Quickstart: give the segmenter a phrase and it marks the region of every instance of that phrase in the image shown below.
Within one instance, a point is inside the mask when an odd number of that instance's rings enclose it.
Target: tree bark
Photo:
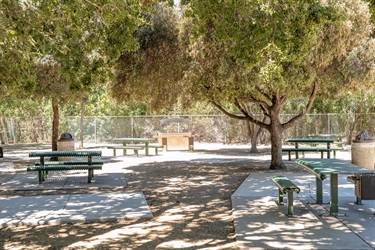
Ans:
[[[283,129],[282,125],[279,120],[279,113],[278,111],[276,112],[271,112],[270,119],[270,124],[269,129],[271,140],[271,162],[270,169],[275,170],[286,170],[286,166],[283,161],[282,158],[282,139]]]
[[[58,104],[53,98],[52,100],[53,117],[52,132],[52,151],[57,151],[57,144],[59,129],[59,111]]]

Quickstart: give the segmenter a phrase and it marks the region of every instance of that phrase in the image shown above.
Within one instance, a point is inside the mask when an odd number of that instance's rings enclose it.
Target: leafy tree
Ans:
[[[166,110],[171,109],[174,103],[176,103],[183,89],[177,85],[183,74],[183,70],[186,64],[179,42],[178,16],[173,8],[163,4],[158,4],[151,13],[145,16],[147,23],[138,29],[135,36],[140,46],[137,51],[123,52],[116,67],[116,71],[117,79],[110,85],[110,95],[120,102],[139,102],[147,105],[147,109],[152,111],[165,109]]]
[[[118,0],[84,1],[77,0],[69,1],[52,1],[46,0],[21,2],[9,0],[1,1],[1,13],[5,23],[0,29],[4,34],[5,39],[1,42],[5,65],[4,70],[7,74],[1,81],[6,86],[14,86],[13,82],[18,82],[17,89],[38,97],[58,93],[52,84],[60,81],[51,81],[50,86],[51,93],[36,91],[42,86],[34,72],[21,73],[26,77],[17,76],[14,80],[11,72],[16,70],[20,64],[31,70],[37,62],[48,56],[59,66],[55,75],[64,80],[69,91],[68,97],[85,99],[92,86],[106,83],[112,76],[112,67],[120,55],[120,51],[135,50],[138,46],[137,42],[133,37],[133,33],[143,21],[139,14],[144,5],[140,5],[138,1],[133,0],[127,1]],[[56,142],[58,135],[58,107],[56,99],[52,99],[55,120],[53,121],[52,150],[58,149]],[[20,51],[16,60],[11,57],[15,50]],[[20,79],[30,79],[27,81],[20,81]]]
[[[360,90],[349,96],[344,96],[339,99],[334,105],[341,108],[340,109],[346,118],[348,135],[347,137],[347,141],[350,145],[352,140],[354,136],[354,132],[360,120],[364,118],[366,113],[374,112],[375,106],[375,95],[373,91],[368,91]]]
[[[369,59],[375,51],[368,51],[360,58],[354,56],[356,48],[365,47],[369,40],[373,28],[370,22],[370,12],[365,2],[358,0],[353,1],[345,0],[325,3],[318,1],[289,0],[285,1],[197,1],[190,1],[191,10],[187,14],[192,18],[195,29],[195,51],[193,60],[194,66],[189,75],[194,76],[193,87],[207,98],[224,113],[231,117],[249,121],[258,125],[269,131],[271,136],[271,169],[286,169],[282,159],[282,132],[290,128],[308,112],[317,96],[330,97],[348,89],[373,83],[373,78],[369,77],[373,67]],[[307,99],[304,109],[296,116],[285,122],[280,121],[279,115],[286,100],[302,97]],[[245,108],[250,102],[259,106],[267,117],[266,121],[258,119]],[[230,102],[240,111],[241,115],[229,112],[224,106]],[[233,72],[239,69],[244,73],[241,78],[230,72],[234,64]],[[357,63],[367,64],[361,71],[354,71]]]

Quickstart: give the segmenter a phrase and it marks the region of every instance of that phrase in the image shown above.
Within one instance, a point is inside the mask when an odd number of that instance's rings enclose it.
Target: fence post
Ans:
[[[327,116],[328,116],[327,119],[328,124],[327,125],[328,130],[328,134],[331,134],[330,117],[330,113],[328,113]]]
[[[94,130],[95,140],[95,144],[97,144],[97,119],[96,118],[98,117],[94,116]]]
[[[131,118],[131,137],[134,138],[134,119],[132,115]]]
[[[221,114],[222,118],[224,115],[225,123],[225,128],[224,141],[225,145],[227,145],[227,141],[228,127],[227,120],[228,122],[228,117],[225,115]]]

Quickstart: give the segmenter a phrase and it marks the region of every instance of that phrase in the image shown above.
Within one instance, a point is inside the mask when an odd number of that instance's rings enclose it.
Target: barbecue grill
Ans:
[[[355,194],[359,200],[375,200],[375,172],[374,174],[370,173],[372,174],[364,174],[356,175],[355,178]]]
[[[158,136],[154,136],[157,138],[160,145],[163,145],[165,150],[188,150],[193,151],[194,149],[194,137],[191,132],[180,132],[180,123],[186,123],[186,124],[190,122],[189,119],[177,118],[172,118],[170,119],[165,119],[161,120],[161,126],[163,126],[172,123],[177,123],[177,133],[159,133]]]

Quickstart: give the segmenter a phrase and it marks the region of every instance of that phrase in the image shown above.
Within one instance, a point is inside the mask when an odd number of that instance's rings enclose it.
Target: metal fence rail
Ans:
[[[106,117],[85,117],[83,130],[84,138],[84,142],[91,143],[109,143],[113,137],[151,137],[161,132],[171,133],[174,132],[191,132],[202,136],[198,140],[205,142],[211,142],[228,144],[239,143],[250,143],[248,128],[244,121],[233,119],[223,115],[186,115],[184,116],[173,116],[189,119],[191,123],[171,124],[167,126],[161,126],[160,121],[166,118],[172,118],[172,116],[137,116],[122,117],[118,116]],[[354,135],[360,130],[364,129],[369,131],[370,135],[375,136],[375,114],[355,114],[361,118],[355,122],[354,118],[354,114],[311,114],[307,115],[292,128],[284,132],[283,138],[303,137],[309,134],[343,134],[348,135],[354,126]],[[22,143],[51,142],[52,121],[52,117],[0,117],[0,139],[2,143]],[[67,132],[72,134],[75,141],[79,141],[80,125],[80,117],[62,117],[60,120],[60,133]],[[259,138],[259,142],[263,144],[268,144],[270,139],[268,132],[264,130]],[[294,115],[288,114],[284,114],[280,118],[283,122],[290,118]]]

